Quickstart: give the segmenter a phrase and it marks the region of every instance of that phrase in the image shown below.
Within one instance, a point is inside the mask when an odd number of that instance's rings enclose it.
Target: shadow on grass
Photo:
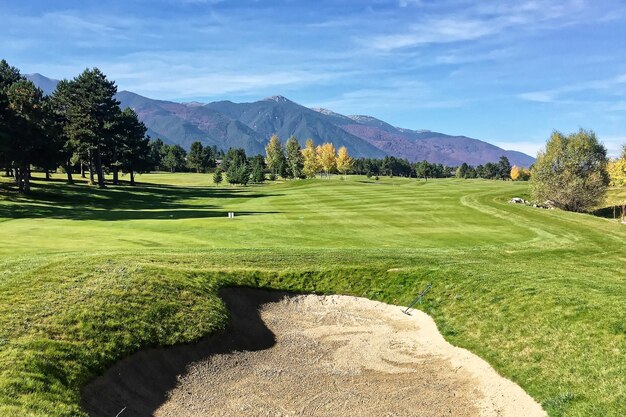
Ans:
[[[82,184],[68,185],[60,180],[33,182],[32,193],[26,197],[15,193],[11,184],[3,183],[0,196],[0,218],[44,218],[111,221],[137,219],[154,219],[158,220],[221,217],[226,217],[229,210],[221,205],[203,204],[203,200],[228,199],[234,202],[279,195],[244,189],[197,187],[185,187],[139,183],[135,186],[112,186],[102,189]],[[235,216],[276,213],[245,211],[236,212]]]
[[[260,315],[260,309],[264,304],[278,301],[284,297],[293,296],[283,292],[259,290],[243,288],[225,288],[218,293],[225,303],[230,315],[230,323],[226,330],[194,344],[173,346],[168,348],[153,348],[143,350],[122,360],[106,371],[104,375],[96,379],[81,390],[82,406],[90,417],[104,417],[115,416],[125,407],[124,415],[143,417],[151,416],[167,400],[169,391],[176,387],[180,375],[184,374],[189,365],[217,354],[227,354],[239,351],[258,351],[271,348],[276,342],[275,335],[267,328]]]
[[[622,215],[622,206],[617,205],[615,206],[610,206],[595,210],[590,213],[596,216],[611,219],[620,219]]]

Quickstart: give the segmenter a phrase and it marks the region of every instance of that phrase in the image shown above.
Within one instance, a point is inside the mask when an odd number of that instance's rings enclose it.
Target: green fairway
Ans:
[[[101,190],[81,183],[68,187],[59,174],[50,181],[34,180],[32,196],[24,197],[8,191],[8,178],[0,181],[0,415],[71,416],[79,414],[79,387],[117,360],[142,347],[192,341],[224,326],[227,316],[216,292],[222,285],[249,285],[291,290],[352,294],[406,306],[430,281],[434,284],[421,308],[433,316],[447,340],[479,354],[504,375],[518,383],[553,416],[623,416],[626,405],[626,227],[608,219],[588,215],[509,204],[510,197],[529,198],[527,183],[480,180],[422,180],[395,178],[376,181],[360,177],[291,181],[241,187],[211,184],[211,174],[154,174],[138,175],[139,186],[111,186]],[[624,190],[612,190],[611,203]]]

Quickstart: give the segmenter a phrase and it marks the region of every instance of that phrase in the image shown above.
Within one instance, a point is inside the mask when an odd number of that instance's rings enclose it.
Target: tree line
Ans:
[[[200,173],[204,173],[211,172],[217,165],[217,161],[224,157],[224,152],[216,146],[205,146],[199,141],[195,141],[190,145],[189,153],[181,146],[177,144],[165,144],[159,137],[155,140],[150,140],[150,160],[152,164],[152,170],[160,171],[179,172],[183,172],[190,171]]]
[[[21,75],[18,69],[1,60],[0,65],[0,164],[7,176],[14,177],[20,193],[29,193],[32,166],[40,168],[46,172],[62,167],[69,183],[73,183],[73,174],[80,172],[84,178],[87,172],[90,183],[105,187],[104,172],[112,174],[114,184],[119,183],[119,172],[130,173],[130,185],[134,184],[135,172],[143,172],[151,168],[149,139],[146,135],[146,127],[138,118],[136,113],[130,108],[120,109],[120,103],[115,98],[117,87],[97,68],[87,69],[73,79],[60,81],[52,95],[47,96],[30,81]]]

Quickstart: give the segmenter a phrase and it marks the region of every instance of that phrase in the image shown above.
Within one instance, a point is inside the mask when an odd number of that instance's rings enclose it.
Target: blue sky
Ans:
[[[426,0],[364,1],[305,1],[131,0],[120,2],[58,1],[0,1],[0,56],[27,73],[38,72],[53,78],[71,78],[87,67],[98,66],[122,88],[153,98],[183,101],[252,101],[278,93],[306,106],[325,107],[344,114],[368,114],[402,127],[467,135],[534,155],[554,129],[570,132],[580,127],[594,129],[613,155],[626,139],[626,4],[619,1],[566,0],[560,1],[430,1]]]

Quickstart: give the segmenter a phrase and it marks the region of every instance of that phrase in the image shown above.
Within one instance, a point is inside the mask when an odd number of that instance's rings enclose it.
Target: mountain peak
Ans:
[[[346,117],[344,116],[339,114],[329,109],[323,108],[311,108],[311,110],[315,111],[322,114],[330,116],[335,116]]]
[[[371,116],[365,115],[348,115],[349,118],[358,122],[364,122],[379,121],[379,120]]]
[[[292,103],[292,101],[281,95],[275,95],[266,98],[262,101],[271,101],[287,103]]]
[[[31,74],[25,74],[24,77],[35,84],[35,85],[43,90],[44,94],[48,95],[53,93],[59,81],[54,79],[49,78],[39,73],[33,73]]]

